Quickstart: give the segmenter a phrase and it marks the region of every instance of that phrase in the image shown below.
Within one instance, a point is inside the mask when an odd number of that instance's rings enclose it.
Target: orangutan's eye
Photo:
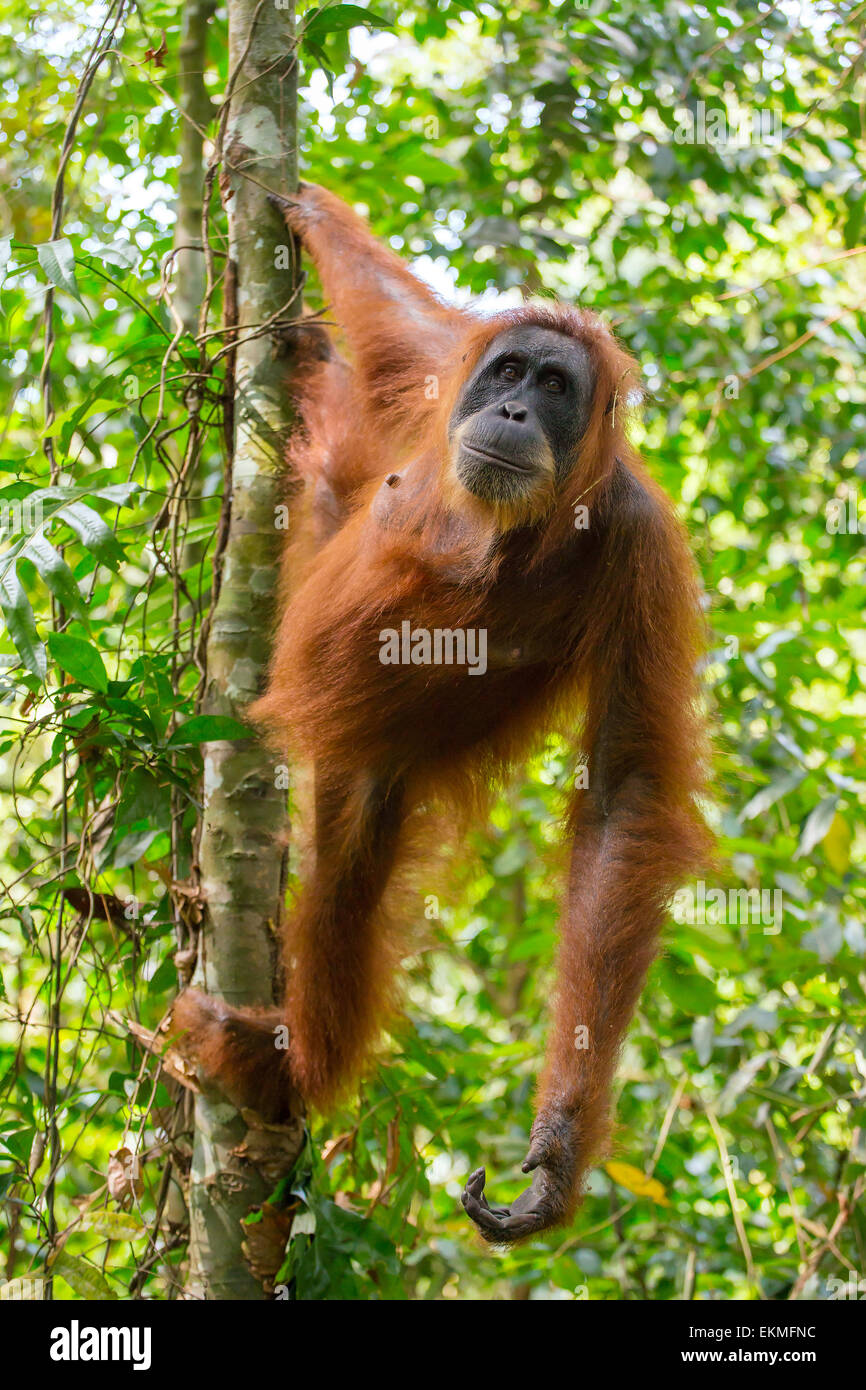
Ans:
[[[543,383],[544,389],[552,394],[560,394],[564,393],[566,386],[563,376],[557,372],[551,372],[546,375]]]

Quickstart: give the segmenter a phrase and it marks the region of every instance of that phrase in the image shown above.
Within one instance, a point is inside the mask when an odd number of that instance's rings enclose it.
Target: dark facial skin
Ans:
[[[460,483],[477,498],[493,502],[517,502],[542,486],[559,486],[567,476],[588,421],[594,384],[589,354],[581,344],[565,334],[543,327],[521,326],[503,331],[491,343],[458,397],[449,425],[449,436],[455,448],[455,470]]]

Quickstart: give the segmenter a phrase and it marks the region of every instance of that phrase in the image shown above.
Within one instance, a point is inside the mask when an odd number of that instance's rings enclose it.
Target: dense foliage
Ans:
[[[865,375],[866,45],[854,0],[748,5],[665,3],[381,3],[372,16],[344,5],[302,13],[302,161],[306,174],[367,209],[374,228],[446,294],[559,294],[604,312],[642,365],[648,394],[640,443],[655,474],[681,505],[703,577],[713,638],[705,691],[717,738],[710,816],[720,833],[719,868],[678,902],[619,1069],[617,1152],[596,1171],[575,1230],[497,1257],[474,1243],[457,1201],[466,1172],[486,1160],[494,1195],[517,1193],[550,989],[558,890],[548,867],[568,753],[554,745],[417,905],[418,953],[409,960],[408,1015],[356,1104],[315,1131],[293,1190],[309,1209],[296,1224],[284,1277],[302,1298],[828,1298],[841,1281],[866,1280],[866,1220],[858,1204],[866,1171],[866,935],[864,931],[864,579]],[[44,6],[12,0],[2,23],[0,177],[3,363],[0,367],[0,603],[5,621],[0,682],[0,1203],[6,1276],[44,1274],[50,1249],[57,1297],[173,1297],[183,1276],[184,1215],[174,1182],[161,1181],[168,1150],[182,1169],[187,1123],[134,1032],[157,1025],[176,988],[175,952],[189,949],[198,909],[188,884],[198,810],[199,744],[221,730],[196,714],[223,485],[226,357],[217,332],[198,343],[173,319],[161,288],[173,236],[182,100],[178,0]],[[228,79],[223,7],[210,20],[206,85],[215,116]],[[217,179],[209,193],[215,264],[226,250]],[[208,327],[219,329],[219,287]]]

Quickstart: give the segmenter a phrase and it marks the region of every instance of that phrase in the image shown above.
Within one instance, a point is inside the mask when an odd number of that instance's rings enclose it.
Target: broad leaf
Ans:
[[[38,638],[33,611],[13,564],[0,574],[0,604],[8,630],[16,648],[29,670],[44,681],[47,673],[47,660],[44,646]]]
[[[75,278],[75,258],[71,243],[65,237],[37,245],[36,250],[40,265],[54,285],[70,294],[85,308]]]
[[[192,746],[208,742],[225,741],[232,741],[252,738],[252,730],[229,716],[198,715],[188,720],[174,731],[168,742],[168,747]]]
[[[106,693],[108,686],[108,677],[101,655],[91,643],[65,632],[49,634],[48,641],[49,652],[56,663],[77,682],[91,689]]]
[[[47,586],[68,612],[75,616],[83,618],[86,614],[86,609],[72,571],[57,550],[49,543],[40,531],[30,537],[22,553],[22,557],[31,560]]]

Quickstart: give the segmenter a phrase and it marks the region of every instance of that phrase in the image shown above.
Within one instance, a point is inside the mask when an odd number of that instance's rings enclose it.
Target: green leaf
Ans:
[[[0,604],[10,636],[25,664],[30,671],[44,681],[47,674],[47,660],[44,646],[38,638],[33,611],[13,565],[0,574]]]
[[[850,865],[853,833],[842,814],[837,812],[823,841],[823,849],[828,861],[833,869],[840,875],[846,873]]]
[[[163,813],[167,811],[167,790],[150,771],[142,768],[135,768],[129,776],[124,786],[115,817],[115,825],[119,827],[135,825],[139,820],[160,826],[166,818]]]
[[[93,1299],[101,1301],[110,1301],[115,1299],[115,1293],[97,1268],[82,1258],[70,1254],[62,1250],[50,1267],[51,1273],[62,1278],[82,1299]]]
[[[630,37],[622,30],[615,28],[599,18],[593,17],[593,21],[596,26],[606,37],[618,52],[631,62],[635,62],[640,52]]]
[[[135,682],[121,682],[109,681],[109,695],[105,705],[112,711],[120,715],[129,723],[143,732],[148,739],[155,743],[158,739],[157,732],[149,715],[143,708],[132,701],[117,697],[114,692],[118,689],[128,690]]]
[[[108,500],[119,506],[129,506],[132,498],[138,494],[141,490],[140,484],[132,481],[103,486],[89,490],[88,495]]]
[[[100,869],[110,862],[118,869],[125,868],[138,862],[161,832],[159,827],[151,827],[146,829],[134,831],[117,842],[112,840],[100,856],[99,861]]]
[[[82,1222],[82,1229],[92,1230],[101,1233],[106,1239],[130,1241],[146,1235],[147,1229],[141,1219],[133,1212],[111,1211],[103,1209],[90,1210]]]
[[[834,819],[839,799],[837,795],[826,796],[810,813],[803,825],[797,850],[794,855],[794,860],[808,855],[827,834]]]
[[[103,693],[107,693],[108,679],[107,674],[101,655],[91,643],[67,633],[50,633],[48,639],[48,646],[51,656],[61,669],[79,683]]]
[[[308,54],[325,75],[329,98],[334,100],[334,79],[335,75],[332,69],[334,65],[322,47],[312,41],[306,41],[304,46]]]
[[[174,731],[167,744],[168,748],[197,745],[208,742],[247,739],[252,737],[251,730],[238,721],[228,716],[198,715],[188,720]]]
[[[113,532],[92,509],[80,503],[79,499],[89,495],[101,497],[119,506],[129,506],[131,497],[139,491],[139,484],[126,482],[120,484],[74,488],[63,486],[53,486],[24,492],[27,506],[39,519],[42,529],[52,520],[64,520],[89,549],[112,568],[116,569],[118,561],[124,558],[124,552]],[[22,556],[31,540],[32,531],[21,535],[0,557],[0,578],[13,568],[18,558]]]
[[[117,242],[101,244],[91,248],[83,254],[91,256],[98,261],[106,260],[121,267],[126,270],[134,269],[140,258],[140,253],[137,247],[130,242]]]
[[[106,414],[124,408],[124,403],[104,397],[99,389],[81,405],[59,412],[43,432],[44,437],[56,437],[64,428],[69,436],[87,415],[87,417]]]
[[[65,608],[73,615],[82,618],[86,618],[86,609],[72,571],[59,553],[39,531],[29,538],[22,552],[22,558],[29,559],[34,565],[47,586]]]
[[[757,1075],[772,1055],[770,1052],[760,1052],[750,1057],[729,1077],[718,1098],[717,1107],[719,1114],[725,1115],[731,1112],[738,1097],[752,1085]]]
[[[303,41],[312,40],[319,43],[326,34],[349,30],[356,27],[387,29],[393,28],[393,22],[351,3],[333,6],[321,7],[309,12],[303,24]]]
[[[75,278],[75,255],[71,244],[65,237],[37,245],[36,249],[39,263],[48,277],[57,288],[65,290],[85,308],[79,292]]]
[[[739,819],[742,824],[764,813],[775,803],[797,787],[806,775],[802,769],[794,769],[793,771],[780,774],[767,786],[763,788],[752,797],[740,813]]]
[[[80,501],[63,505],[56,513],[57,518],[66,522],[88,549],[110,568],[116,569],[119,562],[125,558],[124,552],[113,531],[94,510]]]
[[[148,982],[149,996],[170,989],[177,990],[177,967],[171,957],[163,961]]]

